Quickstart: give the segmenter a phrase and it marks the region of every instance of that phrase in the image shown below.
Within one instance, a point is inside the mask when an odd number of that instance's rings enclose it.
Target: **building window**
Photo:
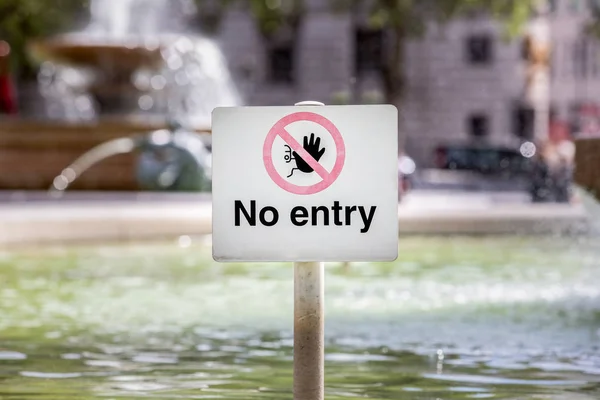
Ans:
[[[570,0],[569,3],[569,10],[573,13],[578,13],[581,11],[581,7],[582,5],[580,0]]]
[[[524,37],[521,42],[521,59],[524,61],[529,61],[531,46],[531,38],[529,37]]]
[[[560,77],[563,73],[562,54],[563,49],[561,43],[557,42],[553,45],[551,56],[552,61],[551,62],[550,69],[552,76],[556,77]]]
[[[574,73],[576,77],[585,78],[588,76],[588,42],[584,39],[578,39],[573,45],[573,55]]]
[[[599,68],[598,57],[600,56],[598,53],[598,45],[594,42],[593,41],[590,45],[590,49],[591,67],[591,73],[593,77],[597,77],[599,72]]]
[[[355,54],[355,71],[357,75],[366,72],[379,71],[383,66],[383,45],[384,39],[382,30],[368,29],[357,29],[355,36],[356,43]]]
[[[468,132],[471,137],[485,137],[489,135],[489,120],[488,116],[482,113],[477,113],[469,116],[467,122],[467,128]]]
[[[559,44],[554,42],[553,46],[552,51],[550,55],[550,59],[548,67],[549,68],[550,76],[553,78],[557,77],[559,73],[559,63],[560,59],[559,54],[560,53],[559,48]]]
[[[491,63],[493,58],[493,38],[488,34],[481,34],[479,35],[474,35],[467,38],[466,43],[466,52],[467,60],[470,64],[479,65],[483,65]]]
[[[522,139],[527,140],[531,140],[534,135],[534,128],[535,110],[531,107],[523,105],[517,105],[513,111],[513,131],[516,136]]]
[[[294,82],[295,76],[294,48],[290,45],[279,45],[270,48],[268,52],[269,62],[269,81],[273,83],[284,83],[289,84]]]

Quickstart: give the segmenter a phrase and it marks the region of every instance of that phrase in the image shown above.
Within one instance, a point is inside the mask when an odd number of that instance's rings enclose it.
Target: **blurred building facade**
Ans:
[[[434,150],[439,144],[472,143],[511,146],[533,137],[531,112],[522,102],[526,67],[522,39],[504,40],[502,24],[482,15],[456,20],[442,26],[432,24],[424,36],[410,41],[405,48],[405,70],[407,85],[403,101],[398,106],[401,116],[400,129],[401,145],[422,167],[430,167],[434,162]],[[318,100],[328,104],[365,103],[380,103],[384,101],[383,87],[378,70],[381,61],[384,32],[368,29],[353,13],[332,11],[329,0],[311,0],[299,28],[284,30],[273,39],[267,40],[260,35],[251,16],[242,9],[230,11],[221,25],[219,40],[247,103],[253,105],[290,105],[301,100]],[[552,131],[580,130],[584,124],[579,117],[584,109],[588,116],[600,99],[600,45],[583,33],[589,14],[586,0],[555,0],[548,20],[552,31],[551,88]]]

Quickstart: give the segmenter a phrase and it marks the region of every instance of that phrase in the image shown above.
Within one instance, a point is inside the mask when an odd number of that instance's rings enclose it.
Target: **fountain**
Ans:
[[[186,126],[188,132],[210,133],[210,114],[215,107],[237,105],[242,102],[229,74],[225,58],[215,42],[207,38],[186,32],[185,21],[196,12],[190,0],[90,0],[90,23],[82,30],[36,41],[30,44],[31,55],[40,61],[39,87],[46,104],[43,121],[7,121],[0,130],[0,138],[18,155],[32,153],[31,148],[45,148],[51,163],[45,162],[43,170],[56,172],[40,179],[40,160],[32,156],[30,162],[24,161],[15,174],[23,179],[0,183],[0,189],[45,189],[53,183],[66,184],[62,178],[55,179],[55,175],[83,152],[95,147],[93,154],[118,154],[95,167],[73,186],[79,189],[108,190],[136,190],[146,186],[140,180],[148,158],[138,159],[119,151],[117,147],[105,152],[114,143],[125,143],[117,139],[135,134],[148,134],[146,139],[134,141],[147,144],[133,147],[137,150],[147,149],[153,142],[148,133],[165,129],[167,120],[175,119]],[[35,181],[26,179],[36,174]],[[135,177],[136,163],[139,173]],[[120,174],[113,173],[118,167]]]
[[[179,27],[191,11],[187,0],[91,0],[91,23],[82,31],[32,43],[32,52],[38,59],[46,61],[40,72],[40,82],[43,92],[49,99],[49,117],[84,119],[96,118],[98,114],[143,115],[145,119],[148,114],[161,116],[167,113],[187,120],[194,125],[210,126],[210,112],[217,106],[237,105],[241,100],[230,78],[224,57],[215,43],[207,38],[185,34]]]

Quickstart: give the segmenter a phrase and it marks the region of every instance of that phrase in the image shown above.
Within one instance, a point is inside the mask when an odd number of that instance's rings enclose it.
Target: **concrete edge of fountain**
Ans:
[[[212,233],[212,211],[210,195],[165,194],[164,199],[154,196],[135,194],[128,196],[124,195],[108,201],[100,196],[94,200],[88,200],[94,195],[89,193],[79,198],[64,201],[39,198],[31,201],[0,201],[0,247],[15,247],[26,245],[91,243],[98,242],[134,242],[138,241],[172,239],[185,235],[192,236],[206,236]],[[456,205],[434,208],[425,206],[420,208],[401,203],[398,210],[399,234],[424,234],[491,235],[520,234],[524,235],[549,234],[570,234],[589,233],[591,225],[589,215],[582,204],[563,205],[557,204],[486,204],[482,201],[478,206]]]

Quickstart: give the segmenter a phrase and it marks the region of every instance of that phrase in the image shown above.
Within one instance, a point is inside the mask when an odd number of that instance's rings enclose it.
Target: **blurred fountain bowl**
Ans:
[[[238,105],[241,101],[229,74],[225,60],[218,46],[209,39],[176,34],[142,37],[123,37],[116,40],[82,36],[81,34],[72,34],[34,42],[30,47],[32,55],[42,62],[39,81],[42,94],[47,98],[47,114],[52,119],[88,120],[107,115],[129,116],[134,115],[168,115],[185,120],[192,124],[206,126],[210,124],[210,114],[215,107]]]
[[[39,78],[40,91],[46,99],[46,115],[52,119],[73,120],[92,120],[105,115],[155,115],[183,120],[187,123],[209,125],[211,112],[215,107],[240,105],[241,101],[220,48],[214,41],[198,34],[187,26],[197,11],[192,0],[90,0],[90,21],[85,29],[32,42],[29,47],[31,55],[41,63]]]

